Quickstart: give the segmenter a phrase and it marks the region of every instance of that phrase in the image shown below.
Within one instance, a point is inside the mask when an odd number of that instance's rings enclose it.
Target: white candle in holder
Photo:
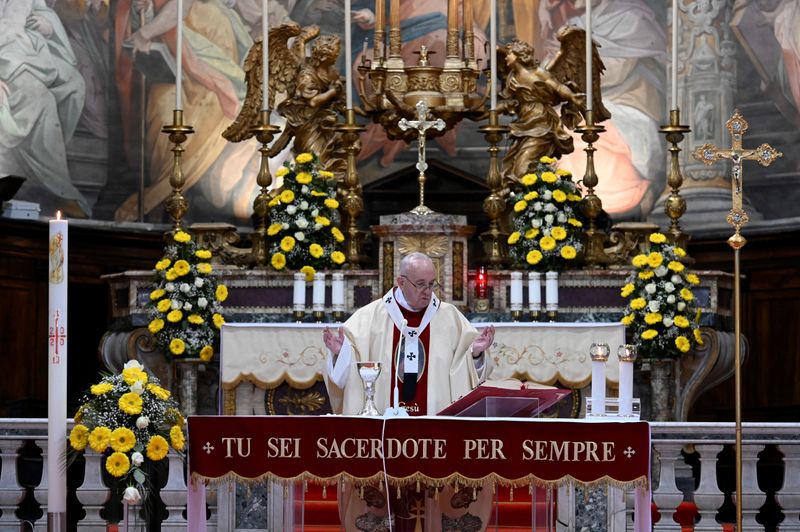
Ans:
[[[497,4],[496,0],[491,0],[490,5],[490,75],[491,79],[490,96],[490,110],[496,110],[497,104],[497,22]]]
[[[182,63],[183,29],[183,0],[177,0],[177,26],[176,61],[176,97],[175,110],[182,110]]]
[[[592,75],[593,70],[592,51],[592,0],[586,0],[586,33],[585,37],[586,69],[586,111],[592,111],[593,92]]]
[[[558,287],[558,272],[552,271],[548,271],[545,275],[546,281],[545,292],[546,311],[557,311],[559,302]]]
[[[336,272],[332,274],[332,310],[335,312],[344,312],[345,308],[344,276],[344,273],[340,272]]]
[[[678,4],[678,0],[673,0],[672,9],[672,72],[671,87],[672,107],[673,111],[678,109],[677,91],[678,81],[677,83],[678,61],[678,25],[679,21]]]
[[[635,346],[629,344],[625,344],[618,347],[619,369],[619,415],[623,417],[632,417],[633,388],[633,367],[637,354]]]
[[[314,312],[323,312],[325,308],[325,292],[326,274],[321,272],[316,272],[314,276],[312,294],[312,307]]]
[[[269,25],[268,0],[262,0],[262,85],[262,110],[269,110],[268,102],[269,90],[268,86],[269,72],[269,38],[268,40]]]
[[[305,273],[294,273],[293,296],[293,310],[296,312],[305,312],[306,290],[306,282]]]
[[[345,0],[344,9],[345,39],[345,63],[346,85],[346,109],[353,109],[352,80],[352,56],[351,13],[352,8],[351,4],[351,0]]]
[[[58,514],[66,524],[67,498],[65,448],[67,436],[67,324],[68,240],[68,221],[62,220],[60,210],[56,219],[49,222],[49,257],[48,278],[49,284],[48,303],[48,436],[47,459],[47,481],[48,485],[47,504],[47,514]]]
[[[523,289],[522,272],[514,271],[516,272],[511,272],[510,279],[510,310],[515,311],[522,311]]]
[[[606,387],[606,364],[610,353],[610,349],[607,343],[593,343],[590,348],[590,355],[592,362],[592,373],[591,392],[592,404],[591,415],[596,416],[601,416],[605,415]]]
[[[542,309],[541,286],[541,272],[529,272],[528,276],[529,308],[530,312],[538,312]]]

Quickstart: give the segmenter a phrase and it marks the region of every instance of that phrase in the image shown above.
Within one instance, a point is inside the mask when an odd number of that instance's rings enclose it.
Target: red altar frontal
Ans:
[[[446,417],[379,418],[341,416],[304,417],[300,416],[191,416],[189,420],[189,470],[192,480],[189,511],[190,529],[201,529],[204,512],[192,506],[199,504],[203,483],[230,479],[247,482],[276,481],[284,483],[307,482],[329,485],[345,480],[358,486],[385,482],[392,486],[400,487],[421,483],[430,487],[452,485],[465,487],[494,482],[508,486],[554,486],[570,481],[585,485],[607,483],[626,490],[637,489],[636,530],[649,530],[650,431],[647,422],[603,422],[574,420],[452,418]]]

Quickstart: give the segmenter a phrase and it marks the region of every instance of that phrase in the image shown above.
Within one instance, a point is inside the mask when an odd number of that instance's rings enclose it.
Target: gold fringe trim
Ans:
[[[625,490],[631,490],[637,488],[648,488],[649,482],[647,476],[641,476],[631,481],[617,480],[607,475],[593,481],[586,482],[569,475],[553,480],[545,480],[531,474],[515,479],[507,479],[493,472],[483,477],[472,478],[456,473],[441,478],[429,477],[418,472],[406,477],[388,477],[388,483],[398,489],[424,486],[434,488],[436,498],[440,489],[449,485],[453,486],[456,493],[459,489],[480,487],[491,482],[494,494],[497,485],[510,488],[513,497],[513,488],[528,486],[530,492],[534,487],[555,488],[570,483],[584,487],[609,486]],[[287,478],[268,473],[255,477],[247,477],[231,472],[219,477],[208,477],[193,471],[192,478],[207,485],[217,485],[227,481],[236,481],[249,487],[268,482],[275,482],[286,486],[297,482],[312,483],[323,487],[323,498],[326,486],[334,486],[341,482],[348,481],[363,491],[363,487],[378,484],[383,492],[384,473],[380,472],[368,477],[357,477],[345,472],[329,477],[320,477],[308,472],[304,472],[296,476]]]

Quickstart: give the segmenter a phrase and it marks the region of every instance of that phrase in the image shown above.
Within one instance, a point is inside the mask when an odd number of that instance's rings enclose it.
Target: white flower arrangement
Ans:
[[[283,177],[283,187],[269,203],[270,210],[268,215],[267,244],[272,268],[279,271],[286,269],[301,271],[306,274],[307,280],[311,280],[316,270],[342,267],[346,257],[340,248],[345,238],[338,226],[339,218],[339,203],[336,199],[336,183],[333,173],[321,170],[317,155],[302,152],[292,161],[288,162],[276,172],[276,177]]]
[[[668,243],[665,234],[655,232],[649,236],[651,252],[633,257],[632,262],[635,269],[621,290],[621,295],[629,300],[621,322],[632,330],[633,341],[641,355],[646,358],[677,358],[698,345],[702,345],[702,339],[698,323],[700,315],[692,288],[701,282],[695,273],[688,273],[681,259],[687,255],[684,249]]]
[[[510,255],[516,264],[540,271],[557,271],[566,269],[576,262],[582,250],[582,222],[577,218],[578,204],[581,200],[580,190],[571,179],[571,172],[553,167],[555,159],[543,156],[537,164],[535,171],[524,175],[520,180],[523,189],[509,197],[513,208],[513,231],[508,238]]]
[[[198,357],[204,361],[212,360],[214,353],[214,343],[225,320],[221,312],[221,303],[227,299],[228,291],[226,286],[217,282],[210,262],[212,255],[211,251],[198,247],[189,234],[183,231],[177,231],[165,249],[165,255],[155,266],[156,286],[149,296],[150,300],[148,329],[165,354],[177,357]]]

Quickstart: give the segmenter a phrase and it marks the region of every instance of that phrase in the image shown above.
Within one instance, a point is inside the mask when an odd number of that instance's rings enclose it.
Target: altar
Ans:
[[[221,336],[220,381],[222,392],[222,413],[228,415],[254,415],[270,413],[267,392],[287,382],[296,389],[308,389],[323,379],[327,353],[322,340],[322,332],[325,327],[337,328],[340,324],[271,323],[235,323],[223,325]],[[495,340],[489,352],[493,368],[488,378],[493,381],[513,378],[549,385],[559,385],[577,390],[589,384],[591,377],[591,362],[588,349],[593,342],[604,342],[615,347],[624,343],[624,326],[620,323],[503,323],[474,323],[477,328],[493,325],[496,330]],[[614,351],[607,366],[607,385],[614,388],[618,385],[618,361]]]

